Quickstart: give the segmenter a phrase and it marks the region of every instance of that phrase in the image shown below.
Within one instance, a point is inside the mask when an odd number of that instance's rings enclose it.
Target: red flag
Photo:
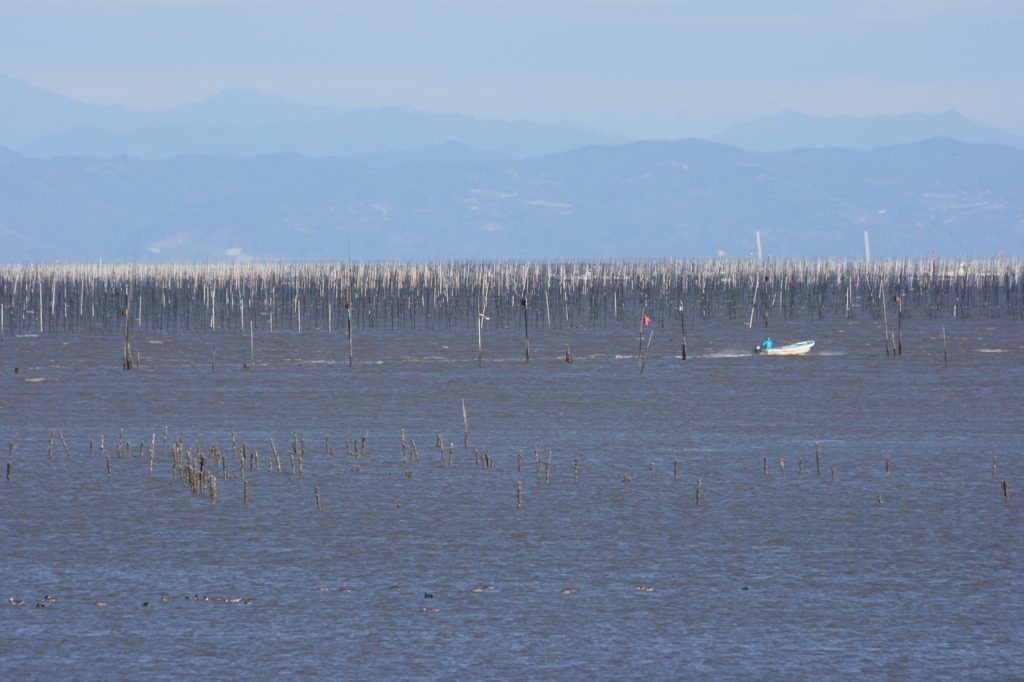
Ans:
[[[643,314],[642,319],[642,325],[649,325],[651,321],[651,318]]]

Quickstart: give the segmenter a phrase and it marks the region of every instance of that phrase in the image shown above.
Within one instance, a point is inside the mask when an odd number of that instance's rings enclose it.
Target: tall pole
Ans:
[[[353,356],[352,320],[351,315],[351,302],[346,300],[345,306],[347,317],[347,330],[348,336],[349,358],[349,366],[351,367],[354,365]]]
[[[890,355],[890,338],[887,324],[886,301],[886,297],[884,289],[884,284],[880,284],[880,296],[883,312],[884,329],[886,344],[886,354],[888,358]],[[895,353],[895,348],[893,350]]]
[[[127,371],[132,369],[132,361],[129,337],[130,323],[130,317],[129,313],[131,291],[130,287],[126,291],[126,302],[125,307],[122,311],[122,314],[125,319],[124,340],[124,347],[123,370]]]
[[[685,361],[687,357],[686,347],[685,332],[685,312],[682,300],[679,305],[679,309],[681,320],[682,344],[681,343],[682,356],[682,360]]]
[[[896,295],[895,300],[898,306],[898,349],[896,354],[901,357],[902,353],[902,299],[900,295]]]
[[[525,359],[528,364],[530,358],[530,349],[528,333],[528,323],[527,300],[524,296],[521,300],[521,305],[523,309],[524,315],[525,348]]]
[[[643,321],[645,317],[645,305],[641,314],[639,328],[639,337],[638,360],[638,374],[642,374],[643,368]]]
[[[345,305],[347,320],[347,330],[349,350],[349,367],[354,366],[351,310],[351,290],[352,276],[351,253],[351,230],[349,230],[347,237],[348,244],[346,282],[346,292],[347,292]]]

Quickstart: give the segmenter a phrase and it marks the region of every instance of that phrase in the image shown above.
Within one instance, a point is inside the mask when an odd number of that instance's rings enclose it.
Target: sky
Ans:
[[[298,102],[347,108],[396,105],[496,119],[527,119],[544,123],[566,120],[637,138],[705,137],[734,124],[791,109],[816,116],[936,113],[953,109],[973,120],[1024,135],[1024,1],[975,0],[655,1],[535,0],[117,0],[95,1],[0,0],[0,72],[85,101],[151,110],[193,102],[228,88],[246,88],[277,94]]]

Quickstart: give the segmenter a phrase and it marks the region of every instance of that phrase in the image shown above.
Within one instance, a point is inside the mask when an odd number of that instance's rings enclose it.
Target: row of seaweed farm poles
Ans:
[[[250,333],[252,329],[263,331],[345,330],[349,319],[356,329],[406,330],[429,329],[485,329],[634,327],[642,314],[661,326],[725,317],[767,327],[772,319],[883,318],[899,301],[903,317],[923,316],[947,319],[1024,317],[1024,258],[926,261],[784,260],[674,260],[521,262],[435,262],[151,264],[0,264],[0,330],[4,333],[148,333],[226,330]]]

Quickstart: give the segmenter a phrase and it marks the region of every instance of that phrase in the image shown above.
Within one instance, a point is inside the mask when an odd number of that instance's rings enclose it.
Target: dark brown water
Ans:
[[[637,339],[620,330],[531,330],[532,361],[525,365],[519,332],[485,332],[483,368],[478,368],[475,332],[365,332],[356,337],[356,367],[348,368],[344,336],[322,332],[256,335],[257,368],[247,371],[249,337],[221,332],[134,337],[141,369],[123,373],[118,336],[65,334],[7,338],[0,353],[0,445],[15,444],[11,483],[0,483],[0,676],[3,680],[329,677],[359,679],[1019,679],[1024,677],[1024,513],[1024,345],[1020,320],[952,322],[944,366],[940,323],[923,320],[904,325],[904,356],[886,358],[879,322],[772,323],[775,342],[816,339],[812,354],[792,359],[750,355],[765,330],[734,323],[709,323],[691,330],[688,361],[679,361],[678,336],[658,328],[643,375],[637,375]],[[220,476],[216,506],[174,479],[163,427],[189,445],[228,452],[230,479]],[[260,471],[245,470],[250,499],[245,505],[231,434],[259,453]],[[302,476],[289,473],[293,431],[306,440]],[[552,460],[550,483],[537,474],[533,447]],[[416,442],[420,461],[403,462],[402,429]],[[370,434],[361,459],[346,454],[345,440]],[[455,445],[451,468],[442,466],[437,434]],[[282,457],[283,473],[269,471],[272,437]],[[467,403],[470,449],[463,448],[461,400]],[[57,438],[48,458],[50,428],[62,430],[72,457]],[[101,433],[112,462],[112,482],[98,448]],[[490,452],[493,468],[477,465],[473,448]],[[115,457],[120,428],[133,456]],[[148,443],[156,432],[154,475],[149,477]],[[204,600],[204,596],[252,599],[251,604]],[[516,509],[516,481],[522,481],[523,507]],[[817,474],[814,442],[820,443],[822,473]],[[576,362],[563,361],[569,343]]]

